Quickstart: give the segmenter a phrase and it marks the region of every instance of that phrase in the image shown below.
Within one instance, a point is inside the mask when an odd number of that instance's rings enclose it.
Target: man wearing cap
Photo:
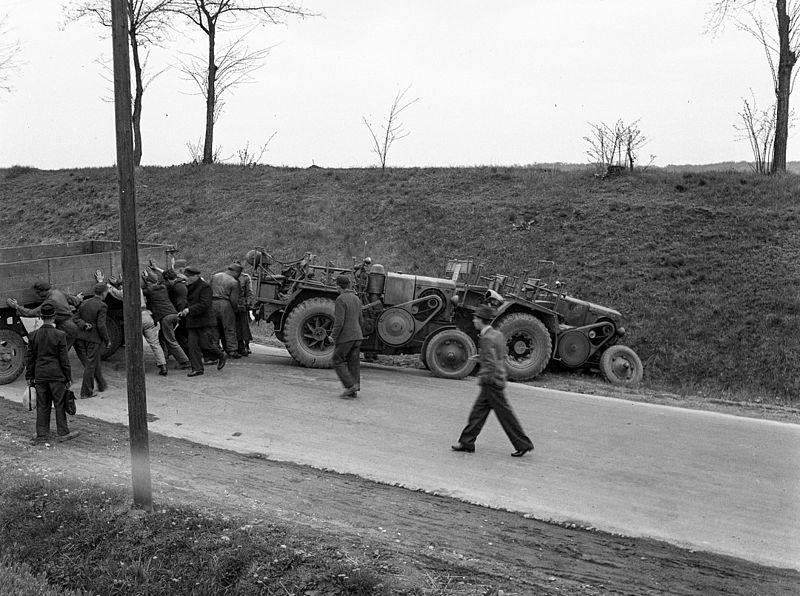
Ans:
[[[179,320],[176,308],[170,299],[169,292],[166,285],[159,282],[158,277],[152,272],[143,273],[143,293],[146,299],[147,305],[152,314],[153,319],[159,327],[158,336],[165,356],[172,355],[182,370],[191,368],[189,360],[176,338],[175,330]],[[167,376],[167,367],[166,364],[159,366],[159,375]]]
[[[339,294],[335,302],[333,328],[327,340],[335,344],[332,359],[333,367],[345,390],[339,397],[350,399],[357,397],[357,393],[360,389],[360,346],[363,339],[362,328],[363,320],[361,300],[350,287],[350,280],[346,275],[341,275],[336,278]]]
[[[41,317],[41,308],[48,303],[55,308],[55,327],[66,334],[67,340],[67,351],[72,347],[80,329],[73,320],[74,309],[82,302],[82,294],[72,295],[51,287],[48,282],[38,281],[33,285],[33,289],[37,296],[42,302],[39,306],[32,308],[26,308],[22,306],[13,298],[7,299],[7,303],[11,308],[15,308],[20,316],[27,317]]]
[[[230,358],[241,358],[237,350],[236,322],[235,313],[238,306],[240,288],[238,279],[242,272],[243,268],[240,264],[232,263],[223,271],[216,273],[212,276],[210,283],[212,291],[212,305],[215,321],[215,340],[218,344],[221,336],[223,347]]]
[[[189,357],[192,369],[187,376],[192,377],[204,374],[204,368],[202,358],[204,351],[217,358],[217,370],[222,369],[226,362],[226,355],[214,342],[214,326],[216,322],[211,305],[212,301],[212,293],[211,286],[200,277],[201,272],[197,267],[189,266],[183,271],[187,278],[187,306],[179,313],[180,317],[185,319],[188,332],[188,339]]]
[[[104,300],[108,292],[108,286],[104,283],[99,283],[94,286],[92,297],[83,301],[78,308],[78,316],[88,325],[88,329],[80,330],[74,345],[76,353],[84,368],[80,398],[85,399],[98,395],[94,390],[94,383],[97,382],[97,390],[102,392],[106,389],[107,385],[102,373],[101,362],[101,355],[104,347],[109,347],[110,341],[106,325],[107,313],[107,305]]]
[[[30,440],[32,444],[45,443],[49,439],[51,409],[55,409],[56,426],[59,443],[78,437],[79,431],[69,431],[65,408],[65,393],[71,383],[71,372],[67,349],[66,333],[55,328],[56,309],[51,303],[42,305],[38,310],[42,320],[42,326],[30,334],[26,356],[26,379],[29,385],[35,387],[37,408],[36,425],[36,436]]]
[[[248,356],[251,352],[249,343],[252,339],[252,334],[250,328],[250,309],[253,304],[253,296],[252,279],[250,275],[242,271],[239,277],[239,296],[235,316],[237,343],[237,351],[242,356]],[[242,264],[238,261],[233,261],[240,265]]]
[[[473,453],[475,449],[475,442],[485,423],[490,411],[494,410],[499,422],[515,449],[511,457],[521,457],[534,448],[532,441],[527,436],[505,397],[504,392],[507,377],[506,364],[506,343],[504,335],[492,327],[491,323],[496,316],[496,310],[487,304],[480,304],[473,315],[473,323],[479,333],[478,360],[479,364],[478,383],[481,388],[479,395],[470,412],[467,424],[460,435],[459,442],[451,447],[453,451]]]

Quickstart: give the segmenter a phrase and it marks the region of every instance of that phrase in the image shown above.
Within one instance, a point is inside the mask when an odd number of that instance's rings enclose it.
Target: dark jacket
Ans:
[[[506,343],[504,335],[499,331],[489,326],[484,333],[479,336],[479,362],[480,368],[478,374],[478,382],[481,386],[487,384],[502,388],[506,386],[507,373],[506,364]]]
[[[192,328],[213,327],[216,323],[214,313],[211,307],[212,299],[212,293],[211,286],[200,277],[192,284],[187,285],[187,307],[189,311],[188,315],[186,319],[187,328]]]
[[[50,325],[44,325],[29,335],[28,347],[26,355],[26,379],[30,382],[52,381],[71,382],[71,369],[67,353],[66,334]]]
[[[97,343],[108,344],[109,338],[106,323],[108,306],[99,296],[93,296],[82,302],[78,308],[77,315],[83,322],[91,324],[92,328],[88,331],[81,329],[76,337],[83,340]]]
[[[169,287],[169,297],[177,311],[182,311],[187,305],[187,298],[188,294],[187,285],[185,280],[177,279]]]
[[[341,293],[337,298],[335,304],[334,328],[330,334],[336,344],[353,341],[358,341],[363,339],[362,328],[363,321],[362,312],[362,304],[358,297],[352,290],[348,289]]]
[[[151,312],[155,322],[159,322],[164,317],[171,314],[176,314],[176,310],[170,299],[168,289],[162,284],[150,284],[143,289],[148,308]]]

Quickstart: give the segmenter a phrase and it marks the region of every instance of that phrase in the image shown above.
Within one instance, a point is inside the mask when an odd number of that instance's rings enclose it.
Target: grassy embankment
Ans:
[[[645,387],[746,401],[796,404],[800,380],[795,372],[800,364],[799,312],[800,242],[798,235],[800,179],[794,175],[773,179],[732,172],[675,173],[655,170],[603,181],[584,171],[562,172],[542,169],[488,167],[447,169],[351,170],[175,166],[168,168],[142,168],[136,173],[139,241],[176,243],[184,257],[210,271],[257,245],[288,261],[307,250],[343,266],[362,255],[365,240],[368,254],[391,270],[422,274],[441,274],[447,257],[472,256],[487,264],[485,271],[517,274],[534,268],[537,260],[553,260],[570,294],[620,310],[628,319],[626,343],[636,350],[645,364]],[[0,224],[5,245],[97,238],[118,239],[116,171],[112,168],[48,171],[14,168],[0,172]]]

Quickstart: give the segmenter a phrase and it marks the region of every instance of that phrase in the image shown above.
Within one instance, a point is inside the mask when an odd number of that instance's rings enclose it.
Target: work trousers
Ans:
[[[494,410],[497,417],[503,429],[516,450],[529,450],[533,448],[533,443],[525,433],[519,421],[510,406],[504,394],[504,389],[493,385],[486,384],[481,386],[479,395],[470,412],[467,425],[462,431],[459,441],[464,447],[474,447],[475,442],[485,423],[490,411]]]
[[[237,349],[239,353],[245,355],[250,353],[249,343],[252,339],[252,334],[250,328],[250,316],[248,310],[245,308],[236,309],[235,315],[237,344]]]
[[[222,340],[223,349],[229,354],[235,353],[237,349],[236,325],[234,309],[229,300],[215,298],[212,302],[212,306],[217,325],[214,327],[216,343],[217,344]]]
[[[63,331],[66,335],[67,353],[72,348],[76,340],[76,338],[79,332],[79,329],[75,322],[69,317],[56,317],[55,324],[56,329]]]
[[[218,359],[222,357],[223,353],[219,348],[215,340],[214,327],[202,327],[198,328],[188,328],[188,345],[189,351],[188,356],[191,363],[192,371],[204,372],[203,359],[203,353],[207,354],[211,357]]]
[[[360,387],[360,350],[361,340],[345,342],[335,344],[332,360],[332,365],[345,389],[350,389],[353,387]]]
[[[94,342],[78,339],[74,345],[76,353],[84,368],[80,393],[82,397],[90,396],[94,391],[94,382],[96,381],[98,389],[103,390],[107,387],[102,373],[101,362],[102,345]]]
[[[159,324],[159,338],[162,349],[166,357],[172,355],[178,363],[182,365],[189,362],[189,359],[179,343],[176,336],[176,330],[179,320],[177,313],[169,314],[160,319]]]
[[[69,434],[65,406],[65,398],[66,384],[62,381],[36,381],[35,386],[37,394],[36,437],[41,438],[49,437],[51,409],[55,408],[57,435],[62,436]]]
[[[157,365],[166,365],[166,358],[159,339],[159,330],[158,326],[153,319],[150,312],[144,310],[141,312],[142,326],[142,333],[152,352],[156,360]]]

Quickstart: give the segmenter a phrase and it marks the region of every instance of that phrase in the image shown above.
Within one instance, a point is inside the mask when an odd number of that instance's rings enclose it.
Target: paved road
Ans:
[[[651,537],[692,548],[737,556],[768,565],[800,569],[800,426],[550,390],[519,384],[509,385],[508,396],[537,449],[521,459],[508,456],[513,449],[492,415],[472,455],[451,452],[478,389],[473,380],[451,381],[435,378],[422,371],[365,365],[360,398],[351,401],[338,399],[340,388],[332,371],[299,368],[284,350],[259,346],[251,357],[230,362],[222,372],[211,366],[204,376],[191,379],[175,370],[166,378],[156,376],[152,362],[147,366],[149,430],[239,452],[259,452],[271,459],[294,462],[515,511],[544,520],[572,521],[625,535]],[[110,390],[97,399],[78,401],[79,413],[114,422],[128,423],[124,370],[109,371]],[[0,394],[17,400],[25,385],[21,380],[0,388]]]

